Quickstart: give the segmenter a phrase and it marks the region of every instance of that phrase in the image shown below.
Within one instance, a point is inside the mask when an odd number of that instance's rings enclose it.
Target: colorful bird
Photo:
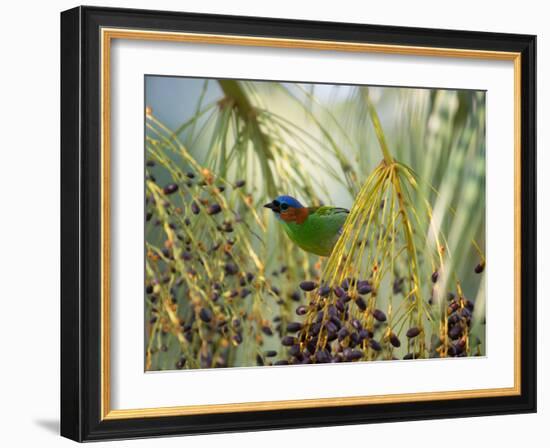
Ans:
[[[329,256],[341,233],[342,227],[349,213],[348,209],[330,206],[312,207],[304,207],[297,199],[283,194],[264,206],[272,210],[276,217],[282,224],[285,231],[292,241],[305,251],[322,256]]]

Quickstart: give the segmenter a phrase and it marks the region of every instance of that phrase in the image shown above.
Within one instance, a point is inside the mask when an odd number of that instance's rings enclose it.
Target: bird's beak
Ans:
[[[280,210],[271,202],[272,203],[265,204],[264,207],[270,209],[275,212],[279,212]]]

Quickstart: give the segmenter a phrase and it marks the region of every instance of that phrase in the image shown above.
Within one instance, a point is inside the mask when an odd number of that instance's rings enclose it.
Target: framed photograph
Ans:
[[[62,328],[61,435],[79,441],[534,412],[536,408],[536,321],[535,36],[86,7],[80,7],[61,13]]]

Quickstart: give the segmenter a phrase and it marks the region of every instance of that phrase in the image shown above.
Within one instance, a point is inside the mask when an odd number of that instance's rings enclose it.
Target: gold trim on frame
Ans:
[[[421,401],[510,396],[521,394],[521,341],[521,271],[520,267],[521,247],[521,133],[521,53],[462,49],[344,42],[204,34],[148,31],[128,29],[101,28],[101,186],[101,232],[101,282],[101,415],[102,420],[191,415],[218,413],[311,408]],[[110,384],[110,217],[110,58],[111,43],[113,39],[160,41],[223,45],[230,45],[373,53],[513,61],[514,65],[514,151],[515,155],[514,214],[515,287],[514,292],[514,387],[504,388],[383,395],[254,402],[208,405],[197,405],[116,410],[110,408],[111,395]]]
[[[110,380],[111,376],[110,363],[111,356],[110,347],[110,215],[110,125],[110,57],[111,39],[108,33],[102,32],[101,37],[101,146],[101,246],[101,294],[101,328],[100,332],[101,354],[101,396],[100,411],[102,420],[109,416],[111,399],[110,388]]]

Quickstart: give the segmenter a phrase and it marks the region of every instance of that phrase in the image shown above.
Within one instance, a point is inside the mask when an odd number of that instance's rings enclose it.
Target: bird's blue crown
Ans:
[[[281,204],[286,204],[290,207],[295,208],[302,208],[303,206],[299,201],[291,196],[285,195],[281,195],[276,198],[274,202],[278,202]]]

